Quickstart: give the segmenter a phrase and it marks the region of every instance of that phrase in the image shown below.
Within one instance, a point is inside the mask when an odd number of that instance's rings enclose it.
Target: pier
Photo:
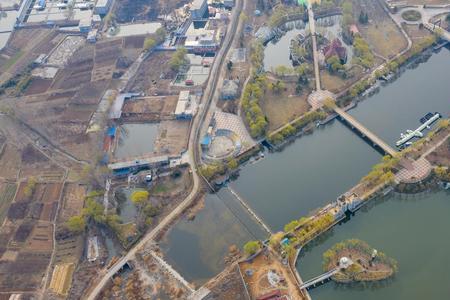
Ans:
[[[432,117],[428,118],[424,123],[415,130],[413,131],[407,131],[407,134],[403,135],[402,133],[400,140],[396,142],[396,146],[399,147],[406,143],[415,137],[419,137],[419,138],[423,137],[423,133],[421,133],[441,117],[440,113],[435,113]]]
[[[376,146],[382,149],[385,153],[390,155],[395,156],[398,152],[390,146],[380,138],[369,130],[352,116],[340,108],[336,106],[334,110],[341,118],[343,120],[347,122],[351,126],[358,131],[363,137],[368,139]]]

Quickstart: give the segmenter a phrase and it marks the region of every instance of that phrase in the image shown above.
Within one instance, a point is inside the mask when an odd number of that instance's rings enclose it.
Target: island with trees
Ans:
[[[336,244],[323,254],[323,265],[324,271],[329,271],[339,267],[341,259],[344,258],[348,259],[350,262],[349,266],[345,269],[341,268],[340,271],[333,275],[332,280],[341,283],[366,282],[371,282],[384,280],[394,276],[398,269],[396,261],[383,253],[373,248],[363,241],[355,239],[351,239]]]

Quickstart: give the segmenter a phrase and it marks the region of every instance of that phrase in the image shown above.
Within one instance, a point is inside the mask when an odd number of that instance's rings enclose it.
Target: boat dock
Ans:
[[[432,113],[428,113],[425,117],[421,118],[421,121],[422,125],[420,126],[415,130],[413,131],[409,130],[408,129],[406,134],[401,133],[401,139],[396,142],[396,146],[399,147],[403,146],[406,143],[415,137],[421,138],[423,135],[422,131],[426,129],[441,117],[441,115],[437,112],[433,114]]]

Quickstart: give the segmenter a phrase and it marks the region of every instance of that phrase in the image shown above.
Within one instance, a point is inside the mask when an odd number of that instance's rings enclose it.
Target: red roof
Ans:
[[[339,59],[344,60],[346,59],[346,55],[347,55],[345,46],[343,48],[341,41],[338,39],[334,39],[329,45],[325,46],[323,50],[325,58],[327,59],[335,55],[339,57]]]

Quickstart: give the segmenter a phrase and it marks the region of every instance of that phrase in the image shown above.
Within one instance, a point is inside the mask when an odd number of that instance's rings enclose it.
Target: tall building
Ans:
[[[193,1],[190,8],[191,15],[193,20],[200,20],[206,18],[207,18],[207,11],[208,9],[207,0],[193,0]]]

